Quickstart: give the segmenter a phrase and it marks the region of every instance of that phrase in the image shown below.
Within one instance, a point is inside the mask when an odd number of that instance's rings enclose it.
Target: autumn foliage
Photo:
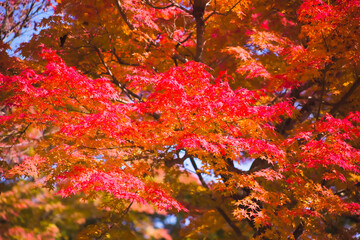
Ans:
[[[53,239],[72,236],[81,239],[320,239],[355,239],[360,233],[360,50],[360,2],[356,0],[323,1],[319,0],[289,1],[213,1],[201,0],[185,1],[89,0],[73,1],[63,0],[56,3],[55,13],[41,22],[42,31],[17,50],[22,58],[9,57],[5,51],[9,46],[3,41],[0,46],[7,66],[0,70],[0,130],[1,134],[0,151],[2,186],[8,190],[1,193],[0,208],[0,228],[9,229],[0,234],[0,239]],[[32,216],[23,210],[46,205],[53,201],[59,204],[50,208],[63,218],[73,219],[78,224],[71,229],[58,219],[37,228],[26,225],[10,215]],[[73,209],[77,214],[68,216],[66,211],[74,202],[83,210]],[[169,215],[176,219],[175,224],[166,224]],[[19,191],[19,185],[28,186]],[[154,227],[160,221],[163,227]],[[20,207],[14,198],[23,203]]]

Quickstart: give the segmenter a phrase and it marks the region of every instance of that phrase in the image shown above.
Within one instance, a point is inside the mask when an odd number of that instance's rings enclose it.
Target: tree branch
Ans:
[[[304,226],[302,222],[301,222],[295,230],[293,234],[295,240],[297,240],[302,234],[304,230]]]
[[[115,48],[114,49],[113,47],[112,52],[116,59],[119,64],[129,66],[140,66],[140,64],[130,63],[124,62],[117,54]]]
[[[116,7],[117,7],[119,11],[121,16],[127,25],[131,30],[136,30],[136,29],[132,23],[131,23],[127,17],[123,8],[121,4],[120,0],[115,0]]]
[[[23,29],[26,25],[31,19],[36,12],[38,12],[41,6],[32,14],[31,13],[34,8],[36,2],[37,1],[33,0],[30,5],[29,8],[26,13],[24,19],[19,19],[18,23],[17,23],[9,29],[9,31],[4,35],[2,40],[4,40],[12,34],[10,33],[14,33],[13,37],[6,43],[10,45],[13,41],[13,40],[20,36]],[[7,12],[5,18],[3,25],[4,28],[8,17],[8,16]],[[11,10],[13,11],[9,14],[13,14],[15,10]],[[6,7],[8,7],[8,2],[6,2]]]
[[[325,66],[325,70],[323,74],[322,84],[322,88],[320,96],[320,100],[319,105],[317,112],[316,119],[318,120],[320,116],[322,104],[325,91],[326,79],[327,66]]]
[[[240,230],[221,207],[217,206],[215,208],[224,219],[227,223],[241,240],[242,239],[244,238]],[[192,165],[203,187],[204,187],[209,190],[209,188],[205,181],[204,180],[199,170],[193,157],[191,156],[189,157]]]
[[[296,101],[300,96],[301,92],[307,89],[313,85],[313,81],[309,81],[303,84],[304,85],[299,86],[291,91],[289,98],[291,99],[291,104],[294,104]],[[276,131],[282,135],[285,135],[286,131],[292,128],[292,127],[297,119],[288,118],[284,120],[281,123],[276,126]],[[313,99],[309,99],[308,102],[309,104],[314,101]]]
[[[184,40],[179,41],[169,36],[169,38],[177,43],[175,47],[176,51],[178,47],[181,46],[193,57],[194,60],[195,58],[195,56],[192,51],[191,51],[186,47],[182,44],[184,43],[190,39],[193,33],[192,31]],[[184,60],[186,58],[182,56],[181,56]],[[180,61],[184,62],[183,60]],[[184,61],[187,62],[187,61],[188,60]]]
[[[112,80],[113,83],[121,88],[124,93],[128,96],[130,100],[137,99],[141,101],[141,97],[136,94],[130,90],[125,87],[122,83],[117,80],[117,79],[113,74],[111,70],[107,64],[104,60],[104,59],[101,53],[100,49],[94,46],[94,48],[99,57],[101,62],[105,68],[107,72],[110,76]]]
[[[214,2],[214,11],[209,14],[205,19],[204,21],[206,22],[211,16],[216,15],[226,16],[230,14],[235,7],[242,1],[240,0],[234,4],[231,8],[224,13],[218,12],[217,13],[216,7],[217,9],[217,4],[216,0]]]
[[[351,96],[360,84],[360,78],[358,75],[357,78],[354,83],[350,88],[343,96],[333,107],[330,112],[331,115],[334,115],[338,110],[341,106],[341,105],[345,103],[347,99]]]
[[[169,4],[171,5],[163,6],[156,6],[152,4],[149,0],[144,0],[145,3],[149,6],[155,9],[160,9],[158,10],[166,9],[172,7],[176,6],[174,4],[174,3]]]
[[[193,13],[184,7],[185,6],[180,5],[172,0],[169,0],[170,3],[174,5],[172,6],[174,6],[191,15]]]
[[[3,22],[1,28],[0,34],[1,40],[4,40],[6,38],[7,34],[4,35],[4,37],[2,37],[2,34],[5,33],[5,30],[4,30],[6,26],[7,21],[9,16],[8,10],[9,4],[9,0],[7,0],[5,4],[5,12]]]
[[[195,61],[200,62],[204,61],[203,60],[203,51],[205,43],[204,35],[205,33],[205,26],[204,15],[206,6],[208,2],[208,0],[194,0],[193,5],[193,10],[192,14],[195,19],[196,25],[196,52]]]

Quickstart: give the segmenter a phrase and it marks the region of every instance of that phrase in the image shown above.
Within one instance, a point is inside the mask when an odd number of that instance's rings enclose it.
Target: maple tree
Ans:
[[[225,239],[311,239],[356,238],[359,233],[360,102],[359,35],[360,2],[356,0],[323,1],[319,0],[289,1],[209,1],[205,0],[179,1],[124,0],[104,1],[85,0],[77,1],[58,1],[54,14],[41,22],[42,31],[19,49],[24,58],[21,73],[1,70],[1,146],[2,174],[4,179],[28,178],[54,190],[60,196],[77,200],[76,196],[100,202],[101,208],[111,213],[104,224],[100,221],[81,231],[81,238],[121,238]],[[52,225],[31,233],[27,226],[16,224],[17,234],[56,238],[59,230]],[[166,219],[166,214],[177,216],[176,225],[165,231],[147,230],[142,226]],[[159,213],[143,210],[140,206],[153,206]],[[10,222],[7,211],[1,209],[3,219]],[[17,191],[11,190],[1,196],[16,196]],[[24,209],[10,201],[15,212]],[[86,216],[82,212],[74,219]]]

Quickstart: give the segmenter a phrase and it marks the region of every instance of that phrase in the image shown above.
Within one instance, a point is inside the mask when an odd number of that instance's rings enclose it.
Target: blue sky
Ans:
[[[15,38],[13,42],[10,45],[11,49],[7,50],[8,54],[11,56],[16,56],[21,58],[20,54],[15,52],[20,46],[21,43],[29,42],[33,36],[35,34],[37,34],[43,29],[45,28],[41,27],[37,27],[37,28],[36,32],[32,25],[31,27],[27,28],[25,28],[19,37]],[[46,12],[42,12],[33,18],[32,22],[36,22],[38,24],[45,18],[47,18],[52,15],[54,14],[54,9],[51,7],[49,7]],[[8,38],[11,39],[12,35]],[[6,43],[6,38],[5,41]]]

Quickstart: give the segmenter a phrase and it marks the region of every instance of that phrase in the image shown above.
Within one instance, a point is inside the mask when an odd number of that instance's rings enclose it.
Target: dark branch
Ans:
[[[119,64],[129,66],[140,66],[140,64],[130,63],[124,62],[117,54],[115,48],[114,49],[113,47],[112,52],[116,59]]]
[[[224,13],[218,12],[217,13],[216,7],[217,9],[217,5],[216,0],[214,2],[215,8],[214,6],[214,11],[209,14],[205,19],[204,21],[206,22],[208,19],[214,15],[218,15],[225,16],[229,15],[232,11],[241,1],[242,0],[240,0],[234,4],[231,8]]]
[[[149,6],[155,9],[159,9],[159,10],[163,9],[167,9],[168,8],[176,6],[173,4],[175,3],[172,3],[166,6],[156,6],[152,4],[149,0],[145,0],[144,2]]]
[[[166,9],[171,7],[175,7],[180,9],[190,14],[192,13],[184,7],[180,5],[173,1],[169,1],[170,3],[169,5],[163,6],[155,6],[155,5],[151,3],[152,2],[148,0],[144,0],[145,4],[146,4],[151,7],[155,9],[162,10],[162,9]]]
[[[204,36],[205,32],[205,26],[204,15],[206,6],[208,2],[208,0],[194,0],[193,5],[193,10],[192,14],[195,19],[196,25],[196,52],[195,61],[200,62],[202,62],[204,46],[205,44],[205,40]]]
[[[307,89],[313,85],[313,81],[309,81],[305,83],[304,84],[293,89],[290,94],[289,97],[291,99],[291,103],[293,104],[299,99],[301,92]],[[281,123],[276,126],[276,131],[281,134],[284,135],[285,135],[286,131],[291,129],[294,125],[297,120],[297,119],[288,118],[284,120]],[[307,104],[308,106],[312,106],[314,101],[312,98],[308,100]],[[303,107],[303,113],[305,113],[306,108]]]
[[[303,223],[300,223],[296,229],[293,234],[295,240],[297,240],[302,234],[304,230],[304,226]]]
[[[330,112],[331,115],[334,115],[343,104],[346,103],[347,99],[351,96],[360,84],[360,78],[358,75],[357,78],[354,83],[350,88],[343,96],[333,107]]]
[[[229,217],[226,213],[222,208],[217,206],[216,209],[224,219],[227,223],[241,240],[242,239],[244,238],[240,230],[235,224]],[[191,155],[190,160],[192,165],[203,187],[204,187],[207,189],[209,189],[208,185],[207,185],[202,176],[199,170],[193,157]]]
[[[122,83],[117,80],[117,79],[113,74],[111,70],[107,64],[104,60],[104,59],[99,48],[95,47],[94,48],[99,57],[101,62],[105,68],[107,72],[110,76],[113,83],[121,88],[124,93],[128,96],[130,100],[137,99],[141,101],[141,97],[136,94],[130,90],[125,87]]]
[[[120,0],[115,0],[116,7],[117,7],[119,11],[121,16],[127,25],[131,30],[135,30],[136,29],[132,23],[130,22],[125,13],[124,9],[121,4]]]

